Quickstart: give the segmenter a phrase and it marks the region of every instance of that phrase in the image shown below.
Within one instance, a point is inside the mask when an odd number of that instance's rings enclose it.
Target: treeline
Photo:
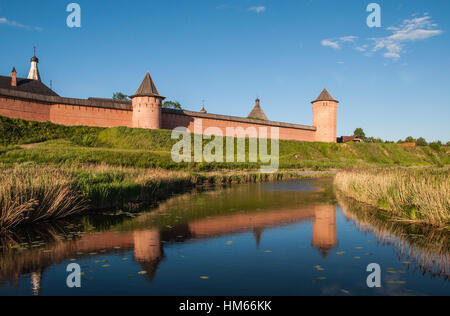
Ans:
[[[396,144],[413,143],[417,146],[430,146],[432,149],[437,150],[441,148],[439,147],[444,146],[444,144],[440,141],[436,141],[428,143],[423,137],[420,137],[416,139],[411,136],[410,136],[403,140],[399,139]],[[354,136],[358,137],[359,138],[368,143],[396,143],[393,141],[387,141],[380,138],[371,137],[367,137],[363,129],[361,128],[357,128],[354,132]],[[445,144],[445,147],[446,146],[450,146],[450,141]]]

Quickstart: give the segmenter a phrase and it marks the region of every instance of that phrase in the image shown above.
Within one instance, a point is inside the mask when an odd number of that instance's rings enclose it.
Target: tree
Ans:
[[[354,136],[355,136],[363,140],[366,140],[366,136],[365,133],[362,128],[357,128],[354,132]]]
[[[162,106],[164,108],[169,108],[178,110],[182,110],[182,107],[180,103],[179,102],[169,101],[165,101]]]
[[[424,138],[422,137],[418,138],[416,141],[416,145],[419,146],[427,146],[428,144]]]
[[[406,143],[415,143],[416,141],[412,136],[408,136],[405,140]]]
[[[120,92],[117,92],[113,94],[113,99],[116,100],[127,100],[128,96]]]
[[[440,152],[441,150],[441,146],[440,142],[433,142],[429,144],[429,147],[436,151],[436,152]]]

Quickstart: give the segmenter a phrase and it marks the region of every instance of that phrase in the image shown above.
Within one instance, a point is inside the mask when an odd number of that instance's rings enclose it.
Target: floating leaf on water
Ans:
[[[121,258],[121,260],[125,261],[129,259],[127,258]]]
[[[232,245],[233,243],[233,241],[230,241],[226,242],[226,245]]]
[[[335,254],[339,255],[343,255],[347,252],[343,251],[342,252],[338,252]]]
[[[141,271],[137,273],[140,275],[144,275],[148,273],[147,271]]]
[[[326,270],[319,265],[317,265],[313,267],[315,268],[315,269],[319,271],[323,271]]]
[[[209,279],[209,277],[207,276],[201,276],[200,279],[205,280]]]
[[[274,251],[269,250],[267,250],[263,252],[267,253],[272,253]]]
[[[404,290],[404,293],[409,294],[415,294],[416,292],[416,291],[408,289]]]
[[[364,249],[364,247],[358,246],[359,247],[355,247],[355,249],[362,250],[360,249]]]
[[[115,249],[121,249],[121,247],[120,246],[116,246],[116,247],[113,248]]]
[[[355,256],[354,259],[361,259],[361,257],[359,256]]]
[[[386,281],[387,284],[400,285],[406,284],[406,281],[388,280],[390,281]]]
[[[341,289],[341,292],[348,295],[349,294],[351,293],[347,290],[343,289]]]
[[[107,264],[101,266],[104,268],[107,268],[112,266],[108,264]]]
[[[409,265],[412,263],[408,261],[404,261],[403,263],[402,261],[402,264]]]

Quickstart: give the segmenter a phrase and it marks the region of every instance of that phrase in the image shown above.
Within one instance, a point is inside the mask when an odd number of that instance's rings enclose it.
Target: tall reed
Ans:
[[[406,169],[406,168],[387,169],[358,169],[339,172],[335,179],[336,188],[346,195],[360,201],[390,212],[392,216],[398,220],[424,223],[448,228],[450,223],[450,178],[448,168],[441,169],[427,168]]]
[[[27,167],[16,167],[9,169],[2,169],[0,175],[0,231],[8,230],[19,225],[45,221],[53,219],[58,219],[69,216],[87,209],[87,201],[72,187],[70,178],[67,173],[56,169],[42,166],[38,167],[32,166]]]

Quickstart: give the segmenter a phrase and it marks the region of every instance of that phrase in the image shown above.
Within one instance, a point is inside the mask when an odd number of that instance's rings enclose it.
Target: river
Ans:
[[[0,244],[0,295],[163,295],[184,296],[225,295],[229,296],[366,295],[449,295],[449,257],[450,249],[448,232],[386,221],[380,212],[341,197],[334,192],[332,179],[313,179],[259,184],[243,184],[220,188],[201,188],[187,194],[174,196],[147,212],[136,214],[124,212],[109,212],[77,218],[68,223],[62,222],[41,225],[1,237]],[[68,264],[77,263],[81,269],[81,288],[69,288],[66,283]],[[381,269],[381,287],[369,288],[366,281],[368,277],[367,265],[377,263]]]

